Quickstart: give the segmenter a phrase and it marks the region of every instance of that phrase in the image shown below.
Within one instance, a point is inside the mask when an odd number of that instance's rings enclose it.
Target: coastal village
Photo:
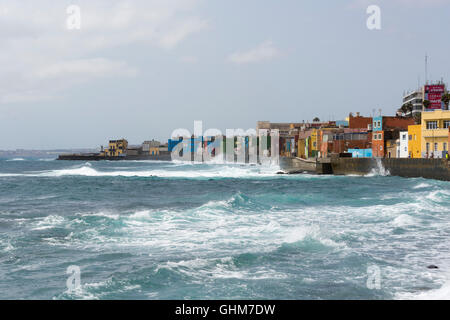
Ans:
[[[316,118],[311,122],[274,123],[267,121],[258,121],[256,127],[257,136],[261,130],[279,130],[279,148],[280,156],[304,159],[325,159],[334,156],[358,158],[447,158],[450,141],[450,114],[449,107],[450,95],[444,83],[440,81],[435,83],[427,84],[416,90],[404,94],[401,104],[394,116],[381,115],[381,110],[376,114],[368,116],[362,115],[358,112],[352,113],[344,120],[323,122]],[[170,160],[170,155],[176,145],[184,139],[180,137],[179,139],[169,139],[166,144],[153,140],[144,142],[140,145],[129,145],[127,139],[110,140],[107,148],[101,147],[100,153],[61,155],[59,159],[74,160],[90,158],[94,160],[119,158],[136,159],[149,159]],[[193,154],[197,145],[194,141],[200,140],[200,145],[206,147],[215,139],[210,137],[191,137]],[[239,141],[235,141],[235,147],[238,147]]]
[[[257,122],[257,129],[278,129],[280,133],[280,156],[293,156],[305,159],[312,158],[327,158],[333,155],[346,153],[353,158],[446,158],[448,154],[448,147],[450,143],[450,114],[449,107],[450,95],[444,83],[439,83],[426,85],[419,89],[404,95],[402,104],[394,116],[375,115],[369,116],[362,115],[358,112],[349,114],[348,118],[342,121],[335,121],[321,122],[317,119],[311,123],[273,123],[266,121]]]

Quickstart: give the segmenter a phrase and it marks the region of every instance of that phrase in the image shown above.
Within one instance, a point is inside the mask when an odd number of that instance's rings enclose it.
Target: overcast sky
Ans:
[[[343,119],[351,112],[359,111],[366,116],[381,108],[384,114],[392,115],[400,105],[403,91],[417,88],[419,79],[424,82],[424,55],[429,54],[429,80],[450,79],[450,0],[331,0],[325,1],[307,0],[73,0],[0,0],[0,149],[95,147],[106,144],[108,139],[126,137],[133,145],[152,138],[166,140],[175,128],[186,128],[193,131],[193,120],[203,120],[205,128],[254,128],[257,120],[269,120],[275,122],[299,122],[317,117],[323,120]],[[369,30],[366,25],[368,5],[378,5],[381,9],[381,30]],[[81,30],[67,30],[67,6],[78,5],[81,10]]]

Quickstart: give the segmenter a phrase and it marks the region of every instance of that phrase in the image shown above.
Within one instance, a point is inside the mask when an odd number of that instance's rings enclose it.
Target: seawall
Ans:
[[[396,176],[407,177],[421,177],[431,179],[450,181],[450,162],[445,159],[421,159],[399,158],[382,158],[378,159],[368,158],[336,158],[331,160],[331,165],[333,174],[340,175],[347,175],[351,174],[360,175],[365,175],[374,172]]]
[[[300,173],[334,174],[337,175],[365,175],[373,173],[405,177],[420,177],[439,180],[450,181],[450,162],[445,159],[421,159],[399,158],[333,158],[313,160],[315,159],[308,160],[292,157],[280,157],[280,168],[287,173],[291,174]]]
[[[305,159],[294,157],[280,157],[280,168],[284,171],[289,174],[304,173],[328,174],[332,174],[331,164],[328,158],[322,161],[319,161],[315,159]]]

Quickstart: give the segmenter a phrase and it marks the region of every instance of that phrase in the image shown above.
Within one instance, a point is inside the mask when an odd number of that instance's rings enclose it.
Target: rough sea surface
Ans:
[[[366,177],[346,176],[278,175],[276,167],[158,162],[69,162],[41,159],[1,159],[0,164],[0,299],[407,299],[450,298],[450,183],[423,179],[408,179],[383,175],[376,171]],[[67,268],[74,265],[80,268],[81,290],[69,291],[67,285]],[[372,286],[373,271],[379,270],[379,286]],[[428,265],[437,265],[439,269],[428,269]]]

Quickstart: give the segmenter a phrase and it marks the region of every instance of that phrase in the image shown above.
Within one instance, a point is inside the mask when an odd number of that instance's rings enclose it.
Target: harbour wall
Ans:
[[[308,159],[304,159],[296,157],[280,157],[280,168],[284,171],[289,174],[304,173],[331,174],[332,174],[331,164],[329,160],[325,161],[319,161],[314,158]]]
[[[352,174],[359,175],[365,175],[371,173],[385,174],[404,177],[420,177],[439,180],[450,181],[450,162],[445,159],[427,159],[405,158],[336,158],[331,160],[331,165],[333,174],[340,175],[348,175]]]
[[[450,162],[445,159],[387,158],[344,158],[312,159],[308,160],[292,157],[280,157],[280,168],[288,174],[303,173],[331,174],[338,175],[365,175],[373,173],[381,175],[388,175],[406,177],[420,177],[439,180],[450,181]]]

